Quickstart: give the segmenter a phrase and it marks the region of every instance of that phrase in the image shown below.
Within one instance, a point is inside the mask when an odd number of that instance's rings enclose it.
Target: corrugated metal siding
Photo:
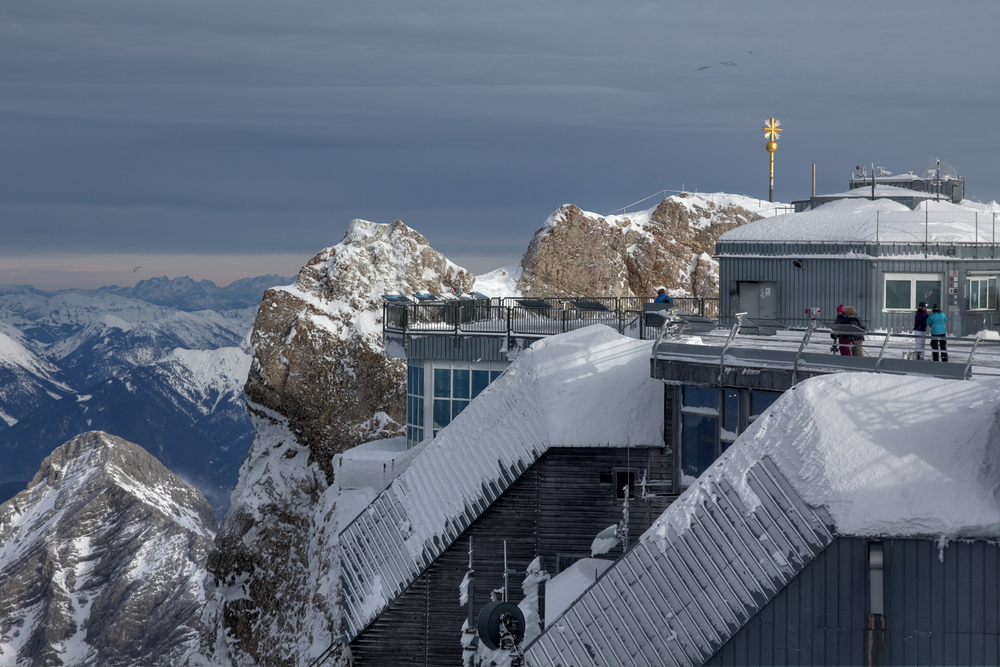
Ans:
[[[439,336],[409,336],[408,357],[415,358],[442,360],[473,361],[507,361],[506,350],[506,336],[497,337],[461,335],[457,337],[449,335]]]
[[[835,319],[837,304],[853,305],[869,328],[897,332],[912,331],[913,312],[884,313],[884,274],[889,273],[916,273],[939,274],[943,276],[943,298],[947,298],[947,278],[951,270],[959,271],[959,304],[964,310],[965,271],[995,271],[1000,275],[1000,260],[985,259],[967,260],[953,258],[912,256],[902,259],[881,257],[843,258],[815,257],[815,249],[806,244],[780,244],[789,250],[789,257],[720,256],[720,323],[731,326],[738,304],[738,282],[777,282],[779,291],[777,319],[794,326],[804,326],[808,321],[806,308],[817,307],[822,309],[821,319]],[[968,335],[984,329],[993,329],[1000,321],[1000,312],[986,315],[949,315],[949,335]],[[794,268],[795,249],[801,249],[805,264],[804,268]],[[843,246],[840,250],[849,251],[850,246]]]
[[[875,293],[874,276],[869,259],[842,259],[808,258],[803,269],[794,268],[792,258],[733,257],[720,259],[720,322],[731,326],[738,304],[738,282],[778,282],[778,319],[792,325],[805,325],[808,321],[807,308],[818,307],[822,309],[821,319],[835,319],[837,304],[855,305],[864,319],[871,319],[874,311],[865,308],[871,294]]]
[[[467,609],[459,605],[459,586],[467,570],[469,538],[473,536],[476,614],[489,599],[489,592],[503,585],[503,540],[507,540],[509,566],[522,573],[534,557],[541,556],[543,567],[554,574],[557,554],[588,552],[595,533],[621,519],[621,501],[615,498],[612,486],[599,484],[600,475],[616,468],[649,468],[651,478],[665,476],[670,467],[670,454],[662,449],[574,449],[552,449],[516,481],[377,618],[350,643],[356,665],[414,665],[441,666],[461,664],[460,630]],[[630,523],[634,537],[638,537],[662,511],[665,501],[657,499],[652,505],[637,498],[631,502]],[[510,600],[520,601],[523,575],[517,574],[510,578]],[[610,558],[621,553],[620,547],[611,551]]]
[[[748,482],[761,503],[751,512],[725,479],[701,479],[668,512],[692,512],[688,528],[663,540],[649,533],[590,588],[525,651],[528,665],[699,665],[719,650],[732,636],[833,540],[828,516],[807,506],[768,458],[750,468]]]
[[[886,633],[872,642],[873,665],[1000,665],[1000,545],[986,541],[952,542],[940,551],[936,540],[892,539],[883,540]],[[741,665],[865,665],[865,630],[868,608],[868,539],[841,537],[811,563],[705,664],[716,666]]]

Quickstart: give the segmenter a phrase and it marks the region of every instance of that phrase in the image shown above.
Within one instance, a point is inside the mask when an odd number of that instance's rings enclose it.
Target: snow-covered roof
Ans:
[[[828,203],[811,210],[766,218],[728,231],[719,238],[719,244],[738,242],[799,242],[876,243],[994,243],[993,219],[999,209],[994,205],[955,204],[944,201],[923,201],[915,211],[890,199],[864,199],[865,190],[853,190],[848,198]],[[890,188],[916,197],[922,193]]]
[[[649,377],[650,342],[625,338],[606,326],[597,325],[539,341],[526,351],[436,438],[424,444],[407,468],[341,534],[345,631],[351,641],[413,582],[415,578],[544,453],[552,447],[662,447],[662,385]]]
[[[652,525],[636,546],[575,602],[526,653],[531,664],[645,664],[649,655],[659,664],[700,664],[785,584],[781,580],[800,571],[835,536],[934,538],[942,546],[952,539],[1000,539],[1000,431],[1000,380],[963,381],[857,374],[838,374],[811,379],[786,392]],[[791,523],[785,544],[764,528],[772,519]],[[606,642],[593,635],[608,632]],[[584,644],[599,652],[591,655]]]

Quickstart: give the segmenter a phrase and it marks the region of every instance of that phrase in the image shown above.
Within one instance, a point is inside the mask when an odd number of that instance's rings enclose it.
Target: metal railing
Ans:
[[[642,339],[653,340],[659,332],[659,327],[649,327],[641,311],[643,304],[652,303],[653,297],[508,297],[476,300],[458,300],[430,303],[383,303],[383,335],[387,332],[406,334],[417,333],[462,335],[493,334],[528,336],[550,336],[596,324],[604,324],[625,335]],[[684,297],[674,299],[674,308],[688,313],[717,318],[719,299]]]
[[[1000,340],[985,337],[982,333],[974,337],[925,337],[922,353],[916,349],[917,337],[912,334],[885,332],[865,332],[861,341],[838,337],[829,328],[821,327],[792,328],[772,335],[757,335],[741,333],[749,328],[734,323],[730,331],[717,330],[713,337],[717,342],[704,341],[686,352],[674,345],[661,346],[659,342],[674,343],[668,338],[658,339],[653,353],[659,358],[669,358],[678,354],[704,354],[716,359],[722,373],[729,367],[743,365],[791,369],[796,382],[802,372],[858,371],[903,374],[920,374],[959,379],[969,379],[973,376],[1000,376]],[[932,341],[948,349],[933,350]]]

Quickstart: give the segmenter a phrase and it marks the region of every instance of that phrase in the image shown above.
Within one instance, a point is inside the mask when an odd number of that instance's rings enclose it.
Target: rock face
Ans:
[[[197,629],[204,603],[204,565],[216,528],[212,509],[201,493],[178,478],[141,447],[103,432],[93,431],[79,435],[55,450],[44,462],[27,489],[0,506],[0,664],[58,665],[67,664],[175,664],[196,647]]]
[[[557,210],[534,236],[521,262],[522,274],[517,286],[520,292],[541,296],[652,296],[661,284],[673,295],[713,297],[718,296],[718,266],[712,255],[717,237],[732,228],[760,218],[758,200],[730,195],[682,195],[666,198],[656,208],[634,214],[604,217],[583,211],[574,205],[566,205]]]
[[[470,290],[475,278],[430,247],[427,239],[398,221],[387,225],[355,220],[340,244],[322,251],[303,268],[293,286],[266,291],[252,332],[253,360],[245,389],[250,415],[258,431],[233,494],[233,505],[222,524],[208,568],[217,588],[206,612],[206,651],[212,661],[277,665],[307,662],[324,651],[339,633],[339,613],[336,607],[338,578],[336,561],[328,552],[335,547],[336,532],[327,533],[330,513],[323,494],[333,481],[332,455],[371,440],[400,435],[405,413],[405,362],[386,358],[381,335],[381,294]]]

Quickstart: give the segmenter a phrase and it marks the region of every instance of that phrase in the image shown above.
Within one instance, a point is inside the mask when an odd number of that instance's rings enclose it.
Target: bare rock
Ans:
[[[651,296],[661,284],[675,296],[718,296],[718,264],[712,257],[716,240],[725,231],[760,218],[750,205],[753,200],[728,196],[717,200],[712,196],[682,194],[664,199],[655,209],[627,215],[605,216],[585,212],[573,205],[565,205],[556,211],[535,234],[522,260],[518,289],[525,293],[543,296]],[[745,206],[729,200],[745,199]]]
[[[402,434],[405,414],[405,361],[386,358],[382,338],[382,293],[466,291],[473,287],[474,276],[431,248],[425,237],[398,221],[388,225],[355,220],[340,244],[322,251],[303,268],[293,286],[266,291],[251,335],[254,357],[245,390],[257,434],[233,494],[233,504],[220,529],[208,567],[217,589],[206,613],[206,651],[218,662],[282,665],[306,662],[322,652],[339,633],[339,612],[335,604],[337,579],[328,554],[336,535],[325,534],[322,518],[316,516],[322,495],[333,481],[332,456],[361,443]]]

